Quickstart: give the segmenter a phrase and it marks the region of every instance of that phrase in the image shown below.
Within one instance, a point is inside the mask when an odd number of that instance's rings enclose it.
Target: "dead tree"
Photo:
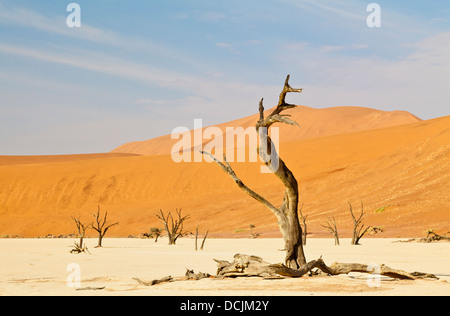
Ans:
[[[328,220],[325,225],[320,225],[330,231],[330,233],[334,236],[335,240],[335,245],[340,245],[338,232],[336,222],[334,216],[332,215],[331,219],[329,216]]]
[[[351,244],[354,245],[359,245],[360,240],[371,227],[372,226],[369,226],[364,229],[364,225],[362,221],[364,214],[364,208],[362,200],[361,202],[361,212],[358,218],[356,218],[353,212],[352,205],[348,202],[350,210],[350,213],[352,217],[354,226],[353,227],[353,231]]]
[[[78,232],[78,236],[80,239],[78,243],[74,241],[74,248],[69,252],[72,253],[79,253],[88,251],[87,247],[83,244],[85,236],[86,236],[86,231],[90,226],[91,225],[86,225],[81,222],[79,218],[78,219],[73,217],[71,217],[74,221],[76,225]]]
[[[302,231],[302,238],[303,244],[305,247],[306,243],[307,231],[307,226],[306,222],[308,217],[308,215],[303,215],[302,211],[304,206],[303,204],[299,211],[300,216],[300,220],[301,220],[303,224]]]
[[[108,225],[106,225],[107,221],[107,212],[105,212],[103,219],[101,218],[100,213],[100,206],[98,206],[97,214],[93,214],[95,220],[95,224],[93,223],[92,222],[91,226],[98,234],[98,244],[96,248],[102,247],[102,241],[107,232],[111,227],[119,224],[118,222]]]
[[[196,227],[195,236],[195,251],[199,250],[198,249],[198,226]],[[209,231],[207,231],[204,237],[201,245],[200,250],[203,250],[206,239],[208,235]]]
[[[235,182],[240,188],[250,196],[262,204],[274,214],[278,220],[278,224],[284,240],[286,253],[285,259],[285,263],[288,267],[296,269],[306,264],[306,260],[303,249],[302,234],[302,230],[299,222],[298,213],[299,193],[297,180],[277,153],[274,145],[271,139],[268,135],[268,130],[273,124],[278,123],[299,126],[296,122],[290,119],[289,115],[281,114],[284,111],[296,107],[296,105],[289,104],[285,101],[287,93],[301,93],[303,89],[294,89],[289,84],[290,75],[288,75],[281,93],[279,97],[279,101],[273,112],[265,118],[264,113],[263,98],[259,104],[259,111],[260,117],[255,127],[259,137],[259,144],[258,153],[263,162],[276,177],[282,182],[285,187],[285,194],[282,203],[280,207],[276,207],[263,197],[252,190],[243,183],[238,177],[227,161],[224,154],[222,163],[210,153],[200,151],[212,158]]]
[[[175,209],[178,217],[175,221],[172,215],[169,211],[166,217],[162,210],[155,214],[164,226],[166,232],[169,239],[169,245],[175,245],[178,238],[185,234],[183,224],[186,219],[189,218],[189,215],[183,216],[181,214],[182,210]]]

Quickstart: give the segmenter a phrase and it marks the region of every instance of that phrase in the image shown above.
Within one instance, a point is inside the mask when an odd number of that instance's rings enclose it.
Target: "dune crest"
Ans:
[[[280,130],[280,141],[282,142],[336,135],[365,130],[375,129],[407,124],[418,122],[422,120],[408,112],[400,111],[387,112],[363,107],[337,107],[318,109],[305,106],[299,106],[286,112],[292,115],[292,119],[300,124],[301,128],[293,126],[283,126]],[[165,135],[150,140],[133,142],[121,145],[110,152],[113,153],[125,153],[145,155],[161,155],[170,154],[173,146],[178,140],[171,140],[171,135]],[[244,118],[216,125],[225,134],[227,127],[241,127],[245,129],[254,126],[258,119],[259,114],[255,114]],[[193,138],[192,141],[193,147],[200,145],[195,143]],[[274,109],[268,109],[266,113],[271,111]]]

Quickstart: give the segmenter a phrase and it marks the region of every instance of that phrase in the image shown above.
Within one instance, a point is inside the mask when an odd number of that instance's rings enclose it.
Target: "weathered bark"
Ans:
[[[298,269],[293,269],[281,264],[271,264],[264,261],[260,257],[248,255],[236,254],[231,263],[223,260],[215,260],[218,264],[218,268],[217,275],[225,277],[247,277],[251,276],[268,277],[274,277],[279,276],[296,278],[301,277],[316,268],[329,275],[334,275],[347,274],[351,272],[356,272],[373,274],[377,274],[398,279],[406,279],[410,280],[427,278],[434,279],[438,279],[435,275],[426,273],[417,272],[409,273],[402,270],[394,269],[384,265],[377,266],[378,269],[373,269],[373,265],[368,265],[356,263],[334,263],[330,266],[326,265],[322,258],[308,262]]]
[[[293,92],[300,93],[303,89],[294,89],[290,87],[289,82],[290,77],[288,74],[283,89],[280,95],[278,104],[274,111],[266,118],[264,118],[264,111],[263,100],[260,101],[259,108],[260,118],[255,127],[259,135],[260,141],[258,151],[259,155],[269,169],[276,175],[286,188],[284,198],[281,207],[278,208],[274,206],[264,198],[246,186],[237,176],[226,160],[225,155],[223,163],[209,153],[201,151],[211,157],[224,171],[228,173],[231,177],[242,190],[269,209],[277,217],[279,227],[285,242],[285,248],[286,252],[285,263],[288,267],[296,269],[306,264],[306,260],[303,249],[302,230],[299,222],[298,213],[299,194],[297,181],[292,173],[279,156],[271,139],[268,135],[268,129],[275,123],[282,123],[299,126],[296,122],[288,118],[288,115],[280,115],[285,110],[296,107],[297,106],[286,103],[285,99],[287,94]]]
[[[203,272],[196,273],[192,270],[187,269],[185,276],[176,278],[169,276],[163,278],[150,281],[143,281],[138,278],[132,278],[142,285],[147,286],[151,286],[164,283],[177,281],[198,280],[206,278],[214,278],[218,279],[225,278],[252,277],[261,277],[266,279],[283,278],[299,278],[309,273],[313,275],[319,274],[311,270],[317,269],[331,276],[356,272],[387,276],[396,279],[410,280],[423,279],[439,279],[433,274],[418,272],[409,273],[402,270],[393,269],[384,265],[379,265],[375,270],[373,265],[368,265],[356,263],[334,263],[330,266],[326,265],[322,258],[308,262],[297,269],[290,268],[283,264],[270,264],[258,256],[241,254],[236,254],[233,258],[232,262],[214,259],[218,265],[217,272],[215,276]]]

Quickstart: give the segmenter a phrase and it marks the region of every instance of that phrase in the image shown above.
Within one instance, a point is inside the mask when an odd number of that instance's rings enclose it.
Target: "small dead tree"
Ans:
[[[254,234],[253,229],[257,227],[256,226],[252,224],[249,225],[250,231],[250,238],[254,239],[258,238],[261,234],[259,233],[255,233]]]
[[[69,252],[72,253],[76,253],[78,254],[82,252],[89,252],[87,248],[83,243],[86,235],[86,230],[91,226],[82,223],[79,218],[77,218],[71,217],[75,223],[78,231],[78,236],[80,239],[78,243],[74,241],[74,248]]]
[[[118,222],[108,225],[106,225],[107,221],[107,215],[108,213],[106,211],[103,218],[101,218],[100,213],[100,206],[98,206],[97,214],[93,214],[95,220],[95,224],[93,223],[92,222],[91,226],[98,234],[98,244],[96,248],[102,247],[102,241],[107,232],[111,227],[119,224]]]
[[[320,225],[323,227],[330,231],[330,232],[334,237],[335,241],[335,245],[340,245],[338,232],[336,222],[334,217],[332,214],[331,219],[329,216],[327,223],[326,221],[325,225]]]
[[[178,218],[174,220],[173,216],[172,216],[171,212],[168,212],[167,217],[162,210],[155,214],[156,216],[160,220],[163,225],[169,239],[169,245],[175,245],[178,238],[184,235],[186,233],[183,231],[184,227],[184,222],[190,215],[183,216],[181,215],[182,211],[180,208],[180,210],[176,209],[176,211]]]
[[[306,244],[307,230],[307,226],[306,222],[308,217],[308,215],[303,215],[302,211],[303,209],[304,204],[303,204],[299,211],[300,215],[300,219],[302,222],[303,223],[302,232],[303,245],[305,246]]]
[[[369,226],[364,229],[364,225],[362,221],[362,220],[364,216],[364,208],[362,200],[361,203],[361,212],[358,218],[356,218],[353,212],[353,210],[352,205],[348,202],[350,210],[350,213],[352,217],[354,226],[353,227],[353,231],[351,244],[354,245],[359,245],[360,240],[366,233],[371,227],[372,226]]]
[[[150,229],[150,234],[149,234],[152,238],[154,235],[155,239],[155,244],[158,240],[158,239],[162,234],[163,230],[157,227],[153,227],[151,228]]]

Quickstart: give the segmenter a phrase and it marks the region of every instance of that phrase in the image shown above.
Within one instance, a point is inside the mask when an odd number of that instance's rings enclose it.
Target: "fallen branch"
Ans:
[[[222,260],[215,260],[219,266],[217,275],[228,277],[256,276],[267,277],[272,277],[281,276],[298,278],[317,268],[329,275],[334,275],[347,274],[351,272],[356,272],[373,274],[374,273],[397,279],[406,279],[410,280],[430,278],[433,279],[439,279],[432,274],[416,272],[410,273],[400,270],[394,269],[384,265],[377,266],[378,269],[373,270],[373,265],[368,265],[356,263],[334,263],[330,266],[326,265],[322,258],[308,262],[298,269],[292,269],[282,264],[270,264],[264,261],[259,257],[246,255],[236,254],[232,263]]]
[[[405,243],[408,242],[418,242],[423,243],[442,242],[448,242],[450,241],[450,237],[439,235],[430,230],[430,231],[427,232],[427,237],[423,238],[417,238],[409,239],[405,241],[396,241],[399,242]]]
[[[199,280],[205,278],[209,278],[212,276],[209,274],[200,272],[196,274],[193,270],[187,269],[186,273],[184,277],[177,277],[173,278],[172,276],[167,276],[160,279],[156,279],[151,281],[144,281],[138,278],[132,278],[140,284],[146,286],[152,286],[154,285],[166,283],[178,281],[197,280]]]
[[[170,276],[148,282],[136,278],[132,278],[144,286],[151,286],[159,284],[177,281],[198,280],[205,278],[217,278],[260,277],[267,279],[294,278],[299,278],[307,274],[312,275],[317,275],[318,273],[311,270],[317,269],[328,275],[335,276],[352,272],[356,272],[380,275],[396,279],[406,280],[429,279],[439,279],[433,274],[418,272],[409,273],[402,270],[394,269],[384,265],[375,266],[356,263],[334,263],[330,266],[326,265],[322,258],[308,262],[298,269],[292,269],[283,264],[271,264],[256,256],[241,254],[236,254],[231,263],[225,260],[220,260],[214,259],[218,265],[217,275],[215,276],[200,272],[196,274],[193,270],[188,269],[184,277],[173,278]]]

